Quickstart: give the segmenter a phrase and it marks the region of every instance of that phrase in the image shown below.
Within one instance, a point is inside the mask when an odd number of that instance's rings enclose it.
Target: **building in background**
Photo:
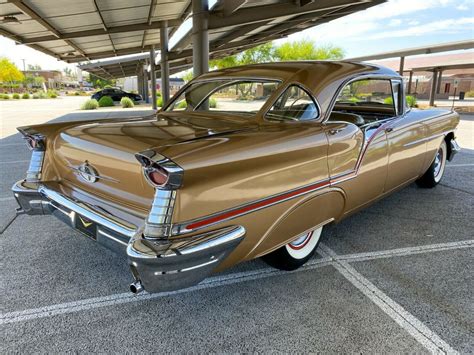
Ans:
[[[474,52],[460,53],[436,55],[424,55],[409,57],[405,58],[404,75],[406,84],[408,85],[410,72],[412,72],[412,83],[411,87],[406,90],[420,99],[428,99],[430,91],[431,83],[433,72],[417,71],[416,68],[431,67],[435,67],[439,65],[451,65],[469,63],[474,63]],[[470,91],[474,91],[474,69],[458,69],[456,70],[447,70],[441,73],[441,82],[437,85],[436,95],[436,99],[447,99],[454,95],[455,89],[454,81],[458,82],[458,86],[456,90],[456,97],[461,93],[465,93]],[[390,68],[394,70],[398,71],[400,63],[399,58],[374,61],[373,62]]]
[[[132,77],[127,77],[117,82],[118,86],[122,87],[124,91],[134,92],[138,92],[138,84],[137,77],[136,76]],[[185,82],[182,78],[170,78],[170,95],[172,96],[177,92],[184,86]],[[156,91],[161,91],[161,79],[157,79]]]

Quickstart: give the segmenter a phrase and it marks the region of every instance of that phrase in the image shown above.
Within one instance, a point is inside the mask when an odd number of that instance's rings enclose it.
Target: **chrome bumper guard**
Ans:
[[[461,151],[461,147],[458,144],[455,139],[451,139],[453,140],[450,140],[450,152],[448,158],[447,156],[448,161],[452,161],[452,160],[457,153]]]
[[[76,230],[77,218],[81,216],[96,224],[96,233],[95,238],[97,242],[119,253],[127,253],[132,273],[135,279],[135,285],[142,286],[149,292],[158,292],[175,290],[193,286],[209,276],[218,265],[232,252],[245,236],[245,229],[240,226],[233,226],[184,238],[178,236],[172,239],[161,239],[157,240],[145,239],[140,228],[94,207],[64,195],[41,184],[23,181],[19,181],[11,188],[20,207],[16,211],[20,214],[37,215],[52,214]]]

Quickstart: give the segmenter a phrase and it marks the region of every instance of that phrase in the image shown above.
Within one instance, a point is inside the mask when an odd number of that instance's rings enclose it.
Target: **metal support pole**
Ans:
[[[149,80],[148,78],[147,65],[146,63],[143,67],[143,74],[144,78],[143,87],[145,99],[146,104],[147,102],[148,104],[150,100],[149,99],[148,81]]]
[[[436,92],[437,80],[438,75],[438,71],[435,69],[433,72],[432,80],[431,85],[429,100],[429,106],[434,106]]]
[[[192,0],[193,22],[193,71],[194,77],[198,76],[209,71],[209,49],[208,26],[208,0]]]
[[[164,21],[160,29],[161,61],[161,91],[163,103],[163,107],[168,102],[170,97],[169,84],[169,73],[168,50],[168,34],[167,21]]]
[[[406,57],[402,56],[401,55],[400,60],[399,73],[402,77],[403,76],[404,68],[405,58]]]
[[[442,77],[442,72],[440,69],[439,74],[437,79],[437,83],[436,92],[438,95],[440,92]]]
[[[413,77],[413,71],[411,70],[410,69],[409,78],[407,92],[409,94],[411,94],[411,90]]]
[[[150,85],[151,91],[152,109],[156,111],[157,107],[156,82],[155,61],[155,50],[153,45],[152,44],[150,51],[150,75],[151,83]]]

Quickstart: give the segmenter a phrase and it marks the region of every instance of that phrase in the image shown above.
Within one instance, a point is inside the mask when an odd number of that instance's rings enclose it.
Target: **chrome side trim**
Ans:
[[[423,138],[407,143],[404,144],[403,147],[408,147],[414,145],[431,140],[437,138],[442,137],[440,136],[445,136],[450,133],[454,132],[454,130],[448,130],[450,131],[445,131],[441,133],[436,134],[428,137]]]
[[[152,205],[145,224],[144,234],[146,238],[168,238],[171,234],[171,223],[176,197],[176,190],[164,190],[156,189]]]
[[[30,162],[29,167],[26,174],[26,180],[29,182],[36,182],[40,180],[43,165],[44,157],[44,151],[42,150],[33,150]]]

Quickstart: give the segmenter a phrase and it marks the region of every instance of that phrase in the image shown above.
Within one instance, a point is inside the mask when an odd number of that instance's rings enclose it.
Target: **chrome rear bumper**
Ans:
[[[135,279],[134,289],[140,289],[142,285],[148,292],[157,292],[175,290],[193,286],[209,276],[218,265],[231,253],[242,240],[245,234],[245,229],[240,226],[233,226],[184,238],[178,236],[171,239],[145,239],[142,234],[142,226],[136,226],[114,216],[101,209],[71,198],[42,184],[19,181],[11,188],[19,205],[17,213],[22,214],[37,215],[52,214],[76,230],[79,222],[82,218],[95,224],[95,235],[88,235],[99,243],[117,252],[127,254],[132,273]]]

